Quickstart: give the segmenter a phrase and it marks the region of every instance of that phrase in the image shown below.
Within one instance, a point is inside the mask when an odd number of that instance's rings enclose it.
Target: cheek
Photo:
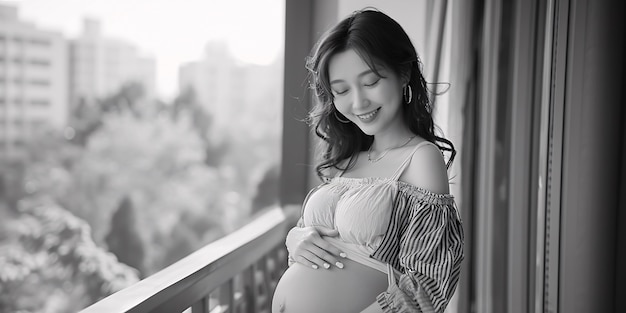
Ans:
[[[401,95],[401,90],[399,90],[393,86],[388,86],[385,88],[376,89],[372,95],[372,100],[382,104],[389,105],[395,105],[400,104],[402,93]]]
[[[335,107],[337,110],[338,111],[345,116],[349,116],[350,112],[350,105],[346,102],[348,101],[335,101],[334,103]]]

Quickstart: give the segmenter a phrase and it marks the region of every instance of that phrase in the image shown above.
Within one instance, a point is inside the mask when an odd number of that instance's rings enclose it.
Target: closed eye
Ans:
[[[376,85],[380,80],[380,78],[379,78],[374,81],[373,82],[364,84],[366,87],[370,87]]]
[[[335,94],[336,95],[342,95],[346,93],[347,93],[348,90],[346,89],[347,90],[335,91],[337,90],[333,91]]]

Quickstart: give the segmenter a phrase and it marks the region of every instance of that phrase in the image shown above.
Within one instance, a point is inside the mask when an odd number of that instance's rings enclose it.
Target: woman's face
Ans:
[[[403,83],[398,75],[389,69],[382,66],[375,68],[384,77],[379,77],[362,59],[353,49],[337,53],[330,58],[328,71],[330,84],[334,99],[334,103],[337,110],[354,123],[366,134],[375,135],[396,130],[402,128]]]

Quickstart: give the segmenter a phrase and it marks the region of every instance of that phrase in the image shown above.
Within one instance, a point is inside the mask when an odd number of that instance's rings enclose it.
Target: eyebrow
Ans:
[[[362,77],[369,74],[374,73],[375,75],[375,72],[371,69],[369,69],[363,72],[356,76],[361,77]],[[328,84],[332,85],[336,83],[340,83],[345,81],[342,79],[335,79],[337,80],[330,81],[330,83]]]

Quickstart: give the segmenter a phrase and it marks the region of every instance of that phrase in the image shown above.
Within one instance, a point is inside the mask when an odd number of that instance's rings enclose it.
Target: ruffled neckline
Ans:
[[[435,193],[426,189],[419,187],[407,182],[391,179],[393,178],[379,177],[351,177],[338,176],[327,179],[326,183],[332,184],[333,183],[337,183],[342,185],[353,186],[377,184],[396,184],[400,193],[404,194],[410,197],[413,197],[419,200],[435,204],[441,204],[445,205],[454,203],[454,196],[449,193],[443,194],[439,193]]]

